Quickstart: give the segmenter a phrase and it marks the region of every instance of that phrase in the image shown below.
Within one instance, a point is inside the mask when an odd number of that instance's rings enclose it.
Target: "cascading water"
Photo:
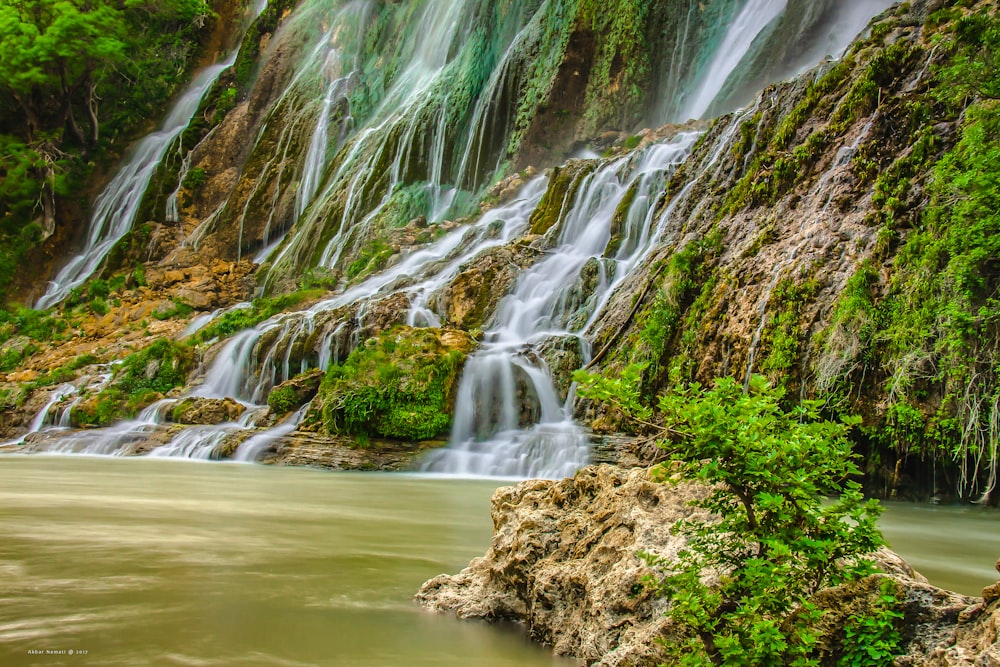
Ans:
[[[563,401],[536,349],[547,340],[567,336],[576,337],[585,351],[588,344],[581,334],[607,296],[659,238],[650,225],[662,191],[668,174],[684,161],[697,134],[683,134],[672,144],[654,145],[631,157],[613,161],[587,176],[577,195],[561,213],[561,224],[552,251],[520,277],[514,291],[500,302],[483,346],[467,363],[458,393],[454,426],[449,448],[431,453],[423,469],[434,472],[521,477],[557,477],[570,475],[589,460],[589,437],[572,419],[572,393]],[[612,238],[612,221],[628,192],[635,195],[627,209],[620,247],[606,254]]]
[[[748,0],[730,25],[705,74],[701,76],[701,83],[682,113],[682,118],[701,118],[724,86],[726,81],[746,55],[755,38],[775,19],[785,10],[788,0]]]
[[[112,180],[96,200],[84,249],[62,268],[50,282],[46,292],[36,303],[35,308],[44,309],[60,303],[72,289],[82,284],[93,275],[115,243],[131,229],[144,194],[155,171],[168,148],[186,127],[205,93],[218,77],[236,59],[234,54],[225,62],[208,67],[198,74],[167,116],[160,130],[142,139],[133,149]]]
[[[270,264],[265,283],[285,285],[305,269],[317,268],[342,278],[379,234],[424,215],[438,240],[398,254],[386,269],[361,273],[366,277],[305,311],[278,315],[222,343],[194,397],[237,397],[255,416],[271,388],[301,372],[339,362],[363,339],[367,314],[385,299],[403,297],[410,326],[440,326],[446,320],[434,298],[479,254],[522,236],[548,182],[542,177],[527,184],[515,200],[457,228],[439,228],[433,223],[464,213],[509,156],[515,126],[533,86],[552,84],[519,71],[533,66],[523,53],[563,55],[545,41],[555,2],[494,4],[481,0],[415,0],[387,5],[363,0],[330,4],[316,0],[302,3],[272,40],[271,53],[300,52],[302,61],[290,73],[253,137],[245,200],[223,200],[188,239],[194,245],[216,225],[239,229],[239,254],[249,247]],[[597,163],[561,211],[557,225],[544,242],[533,243],[541,258],[523,274],[492,315],[482,348],[469,359],[461,382],[450,448],[433,453],[425,468],[435,472],[523,477],[567,475],[588,461],[587,435],[572,420],[573,388],[556,387],[544,360],[545,346],[555,340],[575,344],[585,364],[590,355],[586,333],[614,292],[660,244],[675,242],[681,225],[672,213],[693,191],[691,180],[663,207],[668,176],[686,157],[696,135],[686,133],[670,143],[650,145],[626,158]],[[687,44],[698,32],[702,3],[684,2],[683,35],[676,39],[669,79],[690,91],[677,115],[655,117],[656,123],[715,111],[773,35],[800,3],[793,0],[721,0],[707,4],[734,23],[727,29],[712,27],[713,46]],[[131,422],[66,440],[63,451],[126,454],[137,439],[164,425],[163,405]],[[155,454],[210,458],[229,437],[253,427],[252,415],[237,423],[184,429]],[[104,252],[87,250],[76,273],[61,275],[39,305],[56,303],[100,263]],[[250,461],[297,426],[298,415],[245,441],[235,456]],[[710,158],[697,169],[719,168],[720,158],[743,117],[739,115],[716,139]],[[252,215],[265,221],[250,247],[243,226]],[[116,207],[134,217],[148,174],[131,206]],[[799,23],[813,26],[825,15],[819,10]],[[193,322],[186,335],[210,321],[207,315]],[[373,39],[386,53],[369,53]],[[298,43],[299,47],[277,48],[284,40]],[[288,220],[277,209],[284,197]]]

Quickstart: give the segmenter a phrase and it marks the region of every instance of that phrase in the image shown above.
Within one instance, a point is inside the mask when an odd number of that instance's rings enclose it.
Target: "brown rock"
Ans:
[[[635,555],[642,550],[670,559],[684,546],[684,538],[670,533],[674,522],[696,514],[689,501],[705,496],[706,488],[691,484],[669,485],[653,482],[647,470],[592,466],[581,470],[574,478],[560,481],[530,481],[496,491],[492,503],[494,535],[489,551],[457,575],[441,575],[423,584],[416,599],[431,610],[454,612],[458,617],[523,623],[532,639],[553,646],[557,654],[576,656],[594,665],[647,665],[662,661],[658,640],[677,634],[664,614],[670,603],[642,587],[641,580],[650,570]],[[901,613],[902,654],[893,663],[898,667],[923,665],[938,667],[995,667],[1000,665],[1000,601],[988,603],[931,586],[898,556],[883,548],[873,558],[885,573],[819,592],[813,601],[825,612],[813,629],[819,637],[818,652],[824,664],[833,664],[842,646],[844,627],[852,615],[869,613],[880,601],[882,579],[893,580]]]
[[[217,399],[193,397],[185,399],[176,405],[172,412],[172,420],[176,423],[194,425],[211,425],[234,421],[245,411],[245,407],[234,399],[230,398]]]
[[[183,288],[173,290],[172,294],[175,298],[197,310],[207,310],[212,308],[215,304],[214,291]]]
[[[594,466],[583,469],[573,478],[560,481],[531,481],[498,490],[493,497],[494,539],[488,552],[456,576],[442,575],[425,583],[417,595],[418,602],[433,610],[455,612],[459,617],[523,622],[531,638],[553,646],[558,654],[575,656],[604,665],[654,664],[661,654],[655,640],[665,630],[667,602],[644,589],[640,582],[651,570],[635,555],[641,550],[651,550],[667,558],[678,553],[686,539],[670,533],[671,524],[694,513],[688,502],[703,495],[705,488],[688,484],[669,486],[653,482],[647,470],[625,471],[608,466]]]

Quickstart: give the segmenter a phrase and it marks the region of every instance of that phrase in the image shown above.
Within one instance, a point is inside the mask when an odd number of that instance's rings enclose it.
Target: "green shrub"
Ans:
[[[344,363],[330,367],[320,389],[319,398],[321,416],[325,429],[332,434],[348,434],[409,440],[424,440],[442,435],[450,428],[453,393],[465,355],[465,349],[449,348],[442,344],[437,330],[398,327],[367,342],[352,352]]]
[[[782,407],[784,390],[772,388],[764,377],[754,375],[746,390],[732,378],[723,378],[707,391],[697,384],[662,395],[658,405],[663,425],[655,428],[672,462],[662,470],[676,474],[673,478],[706,482],[709,495],[694,504],[716,517],[710,520],[692,519],[679,522],[674,529],[687,537],[687,545],[673,561],[647,554],[647,561],[661,573],[647,582],[658,592],[671,598],[670,616],[688,638],[665,646],[675,665],[814,665],[817,637],[814,628],[822,613],[810,599],[819,589],[853,580],[872,571],[871,564],[860,558],[883,544],[875,522],[881,510],[875,501],[864,502],[858,483],[848,480],[860,474],[846,434],[849,427],[861,421],[853,418],[837,423],[820,419],[820,401],[803,401],[789,411]],[[583,395],[609,401],[648,426],[650,413],[627,374],[617,378],[591,378],[584,384]],[[709,587],[702,578],[706,572],[719,572],[719,583]]]

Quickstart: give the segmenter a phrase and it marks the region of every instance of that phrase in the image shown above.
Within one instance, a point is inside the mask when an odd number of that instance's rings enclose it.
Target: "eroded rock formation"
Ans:
[[[653,573],[636,554],[647,551],[670,559],[684,546],[685,538],[671,533],[675,521],[695,515],[689,502],[704,496],[705,488],[687,483],[665,484],[652,481],[648,470],[593,466],[583,469],[573,478],[560,481],[530,481],[497,490],[492,501],[494,536],[489,551],[456,575],[441,575],[423,584],[416,599],[431,610],[456,614],[459,618],[520,622],[532,639],[554,647],[556,652],[602,666],[653,665],[663,660],[658,639],[669,641],[676,631],[664,615],[670,603],[643,587],[643,578]],[[880,577],[892,577],[899,589],[903,651],[895,665],[938,667],[986,667],[1000,664],[1000,605],[995,586],[986,589],[984,599],[972,598],[933,587],[894,553],[882,549],[874,559],[884,573],[848,585],[821,591],[814,600],[825,613],[817,629],[821,638],[818,650],[823,664],[834,664],[847,618],[878,598]]]

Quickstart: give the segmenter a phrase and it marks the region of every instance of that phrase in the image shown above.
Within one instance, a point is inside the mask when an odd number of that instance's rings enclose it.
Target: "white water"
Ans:
[[[747,54],[754,40],[770,23],[781,15],[787,5],[788,0],[748,0],[729,27],[725,36],[709,65],[706,72],[700,79],[700,85],[685,107],[681,119],[700,119],[725,85],[726,81]]]
[[[45,309],[56,305],[66,298],[72,289],[81,285],[95,273],[112,247],[132,228],[144,195],[155,172],[166,152],[191,121],[203,97],[222,73],[234,63],[238,54],[236,50],[223,62],[206,67],[196,75],[171,109],[158,130],[145,137],[129,150],[128,155],[116,174],[95,201],[84,249],[64,266],[50,282],[45,294],[36,302],[35,309]],[[266,0],[257,0],[248,21],[254,20],[266,7]],[[167,213],[177,216],[175,197],[172,210]]]
[[[115,176],[96,200],[85,246],[82,251],[67,263],[50,282],[46,292],[34,306],[39,309],[50,308],[65,299],[73,288],[78,287],[94,274],[114,244],[131,229],[144,194],[154,173],[167,149],[187,126],[198,107],[203,96],[222,72],[231,65],[235,58],[235,54],[224,62],[208,67],[200,72],[175,104],[159,130],[145,137],[133,148]]]
[[[667,174],[684,161],[697,134],[685,134],[670,144],[653,146],[629,158],[612,161],[588,176],[576,196],[564,209],[554,249],[547,251],[543,259],[522,274],[513,292],[501,301],[481,349],[468,360],[458,392],[453,429],[449,447],[429,454],[424,470],[469,475],[495,475],[513,477],[560,477],[570,475],[589,461],[589,436],[572,418],[572,393],[562,401],[545,364],[537,354],[537,345],[554,337],[575,336],[584,352],[590,347],[581,333],[602,304],[658,238],[649,225],[660,198],[650,191],[653,184],[664,188]],[[638,191],[630,207],[620,249],[611,257],[603,256],[611,238],[612,217],[631,188]],[[597,274],[591,294],[584,287],[586,268]]]
[[[686,157],[695,135],[686,135],[671,144],[651,146],[634,155],[600,165],[565,206],[554,238],[549,238],[541,259],[523,274],[490,321],[482,349],[469,359],[459,390],[451,445],[428,459],[428,470],[461,474],[556,477],[570,474],[588,461],[587,435],[572,419],[573,391],[560,395],[539,352],[544,343],[560,338],[575,340],[586,362],[590,346],[584,334],[616,290],[659,244],[676,241],[681,227],[673,212],[691,190],[691,182],[661,211],[660,204],[668,174]],[[456,194],[454,183],[477,182],[490,102],[500,94],[512,50],[525,33],[518,33],[490,76],[473,114],[472,129],[457,138],[449,122],[451,91],[444,93],[453,47],[466,37],[462,2],[429,1],[417,16],[409,64],[396,76],[366,126],[348,140],[350,109],[342,113],[335,143],[330,131],[335,109],[347,106],[357,67],[357,47],[345,41],[364,26],[370,3],[359,0],[343,5],[322,36],[282,97],[295,107],[268,165],[277,164],[279,189],[295,186],[295,214],[301,228],[331,226],[336,228],[322,252],[321,267],[333,268],[369,234],[368,225],[388,202],[395,188],[413,183],[407,172],[418,161],[425,172],[431,221],[446,216]],[[203,397],[232,397],[259,407],[272,387],[311,367],[324,368],[343,359],[364,336],[367,313],[378,300],[402,293],[410,303],[406,319],[411,326],[440,326],[445,319],[434,299],[473,258],[490,248],[511,242],[525,231],[529,217],[544,192],[544,178],[529,184],[516,201],[397,259],[391,267],[302,312],[279,315],[224,342],[193,395]],[[689,117],[703,115],[751,49],[754,39],[786,9],[784,0],[748,0],[723,38],[689,107]],[[131,443],[164,424],[162,411],[108,429],[72,436],[61,451],[109,454],[128,453]],[[210,458],[228,437],[251,427],[248,420],[236,423],[186,429],[152,455]],[[236,450],[239,460],[252,460],[296,427],[299,416],[249,438]],[[274,262],[296,265],[299,254],[315,252],[316,234],[300,233],[279,248]],[[613,215],[629,191],[634,191],[617,251],[607,252]],[[300,99],[290,93],[316,73],[323,93]],[[300,161],[291,153],[297,125],[308,127],[308,147]],[[457,141],[461,149],[458,173],[449,175],[445,162],[446,145]],[[383,176],[388,181],[382,201],[371,210],[370,191]],[[726,130],[707,166],[717,164],[736,122]],[[323,204],[339,197],[346,203],[333,217]],[[197,230],[193,243],[212,225],[221,207]],[[312,348],[298,359],[291,354],[308,341]],[[188,335],[219,313],[192,322]],[[276,240],[257,256],[261,261],[279,246]],[[381,173],[376,169],[388,151],[391,159]],[[330,158],[344,147],[331,174]],[[294,165],[294,175],[284,174],[285,164]],[[264,243],[271,244],[269,218]],[[89,245],[81,261],[91,262]],[[253,190],[266,184],[262,173]],[[134,198],[136,209],[145,184]],[[151,171],[159,160],[147,158]],[[255,199],[245,201],[243,216]]]

